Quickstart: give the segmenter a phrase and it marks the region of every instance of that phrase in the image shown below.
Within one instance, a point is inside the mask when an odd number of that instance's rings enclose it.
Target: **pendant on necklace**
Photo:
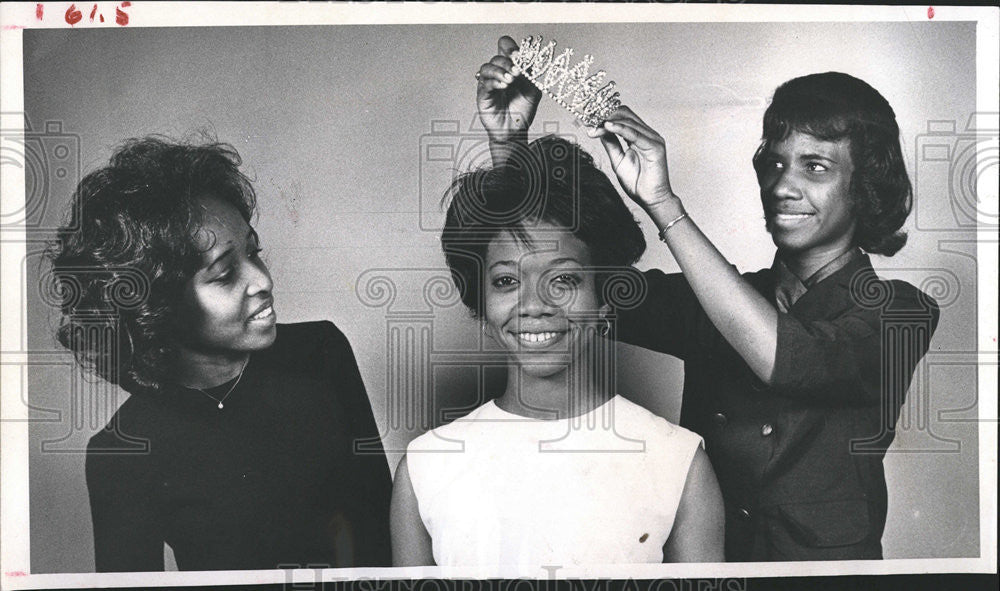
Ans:
[[[218,407],[219,409],[223,409],[223,403],[221,402],[219,402]]]

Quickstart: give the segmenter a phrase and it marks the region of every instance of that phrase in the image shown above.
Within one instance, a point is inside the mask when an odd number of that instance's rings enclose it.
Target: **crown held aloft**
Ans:
[[[592,55],[585,55],[581,61],[575,64],[569,63],[573,53],[573,48],[566,48],[557,56],[555,52],[556,41],[550,41],[543,46],[543,39],[541,35],[528,37],[521,41],[520,49],[511,54],[513,64],[512,73],[523,75],[542,91],[573,114],[586,126],[598,127],[622,104],[614,82],[603,83],[606,75],[604,69],[591,74],[589,70],[594,61]]]

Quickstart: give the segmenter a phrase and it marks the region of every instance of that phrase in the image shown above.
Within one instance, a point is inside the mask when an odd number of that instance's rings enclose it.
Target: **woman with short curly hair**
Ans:
[[[446,194],[449,204],[441,239],[445,257],[466,306],[480,323],[482,332],[503,351],[508,375],[504,391],[465,416],[413,439],[395,475],[392,505],[393,558],[396,565],[479,566],[482,574],[513,576],[547,565],[580,565],[722,560],[722,499],[700,437],[651,413],[615,391],[609,315],[620,282],[625,282],[646,245],[638,224],[607,177],[581,147],[553,135],[528,143],[518,160],[461,175]]]
[[[70,208],[71,219],[59,232],[50,254],[60,288],[77,292],[65,302],[63,322],[56,333],[60,342],[103,379],[127,388],[163,389],[175,357],[183,351],[182,339],[188,332],[179,324],[185,287],[201,266],[203,249],[196,239],[204,211],[203,199],[210,196],[232,207],[248,225],[256,208],[256,197],[249,179],[239,170],[240,158],[233,148],[225,144],[179,145],[158,136],[129,140],[116,150],[108,165],[87,175],[78,185]],[[73,314],[81,310],[103,311],[117,313],[113,334],[118,338],[114,350],[86,340],[81,324],[70,322]],[[121,305],[106,288],[127,272],[144,296],[137,305]],[[273,322],[261,334],[262,340],[273,340]]]
[[[147,571],[164,569],[164,544],[171,546],[180,569],[267,569],[290,565],[375,566],[388,564],[388,522],[389,473],[365,388],[347,338],[330,322],[277,325],[272,282],[252,220],[256,201],[251,182],[240,170],[240,157],[231,146],[215,142],[183,144],[159,136],[127,141],[115,151],[108,165],[88,174],[76,187],[69,220],[48,252],[63,304],[58,339],[85,367],[131,393],[107,426],[90,440],[86,463],[98,571]],[[356,452],[357,443],[365,445],[367,453]]]

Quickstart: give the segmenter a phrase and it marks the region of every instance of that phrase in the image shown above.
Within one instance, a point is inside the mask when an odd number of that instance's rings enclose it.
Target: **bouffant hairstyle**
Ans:
[[[855,244],[867,252],[889,256],[894,254],[906,243],[906,234],[900,230],[912,208],[912,190],[900,147],[899,130],[894,111],[884,97],[866,82],[844,73],[828,72],[794,78],[778,87],[764,116],[762,142],[753,159],[755,169],[761,174],[762,156],[769,148],[771,143],[780,141],[793,131],[805,133],[826,141],[835,141],[845,138],[850,140],[850,151],[854,167],[850,188],[856,225]]]
[[[519,242],[531,244],[526,231],[542,221],[568,231],[588,246],[596,272],[595,277],[599,300],[604,301],[604,285],[617,269],[633,265],[645,251],[646,243],[638,224],[608,177],[597,168],[592,157],[578,145],[550,134],[514,151],[506,163],[465,173],[455,179],[445,194],[444,200],[448,205],[441,241],[446,261],[463,302],[476,318],[481,318],[483,309],[484,262],[490,242],[502,233],[509,233]]]
[[[184,287],[200,266],[202,252],[194,239],[201,222],[201,199],[211,195],[233,205],[249,224],[257,204],[250,180],[239,169],[242,162],[235,148],[208,137],[199,142],[178,142],[159,135],[127,140],[113,152],[109,164],[84,176],[74,192],[68,222],[59,230],[47,253],[52,265],[53,289],[60,303],[61,320],[55,336],[62,345],[72,351],[80,364],[104,379],[132,391],[160,388],[171,370],[176,349],[178,309]],[[94,322],[108,335],[102,339],[94,339]]]

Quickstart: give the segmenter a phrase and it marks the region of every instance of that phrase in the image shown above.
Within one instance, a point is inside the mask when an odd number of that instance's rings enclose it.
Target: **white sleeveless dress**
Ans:
[[[692,458],[702,439],[697,434],[675,425],[618,395],[603,405],[577,418],[554,420],[531,419],[508,413],[490,401],[462,418],[419,436],[407,448],[408,468],[422,521],[432,539],[434,560],[438,566],[533,567],[663,562],[662,548],[671,531]]]

